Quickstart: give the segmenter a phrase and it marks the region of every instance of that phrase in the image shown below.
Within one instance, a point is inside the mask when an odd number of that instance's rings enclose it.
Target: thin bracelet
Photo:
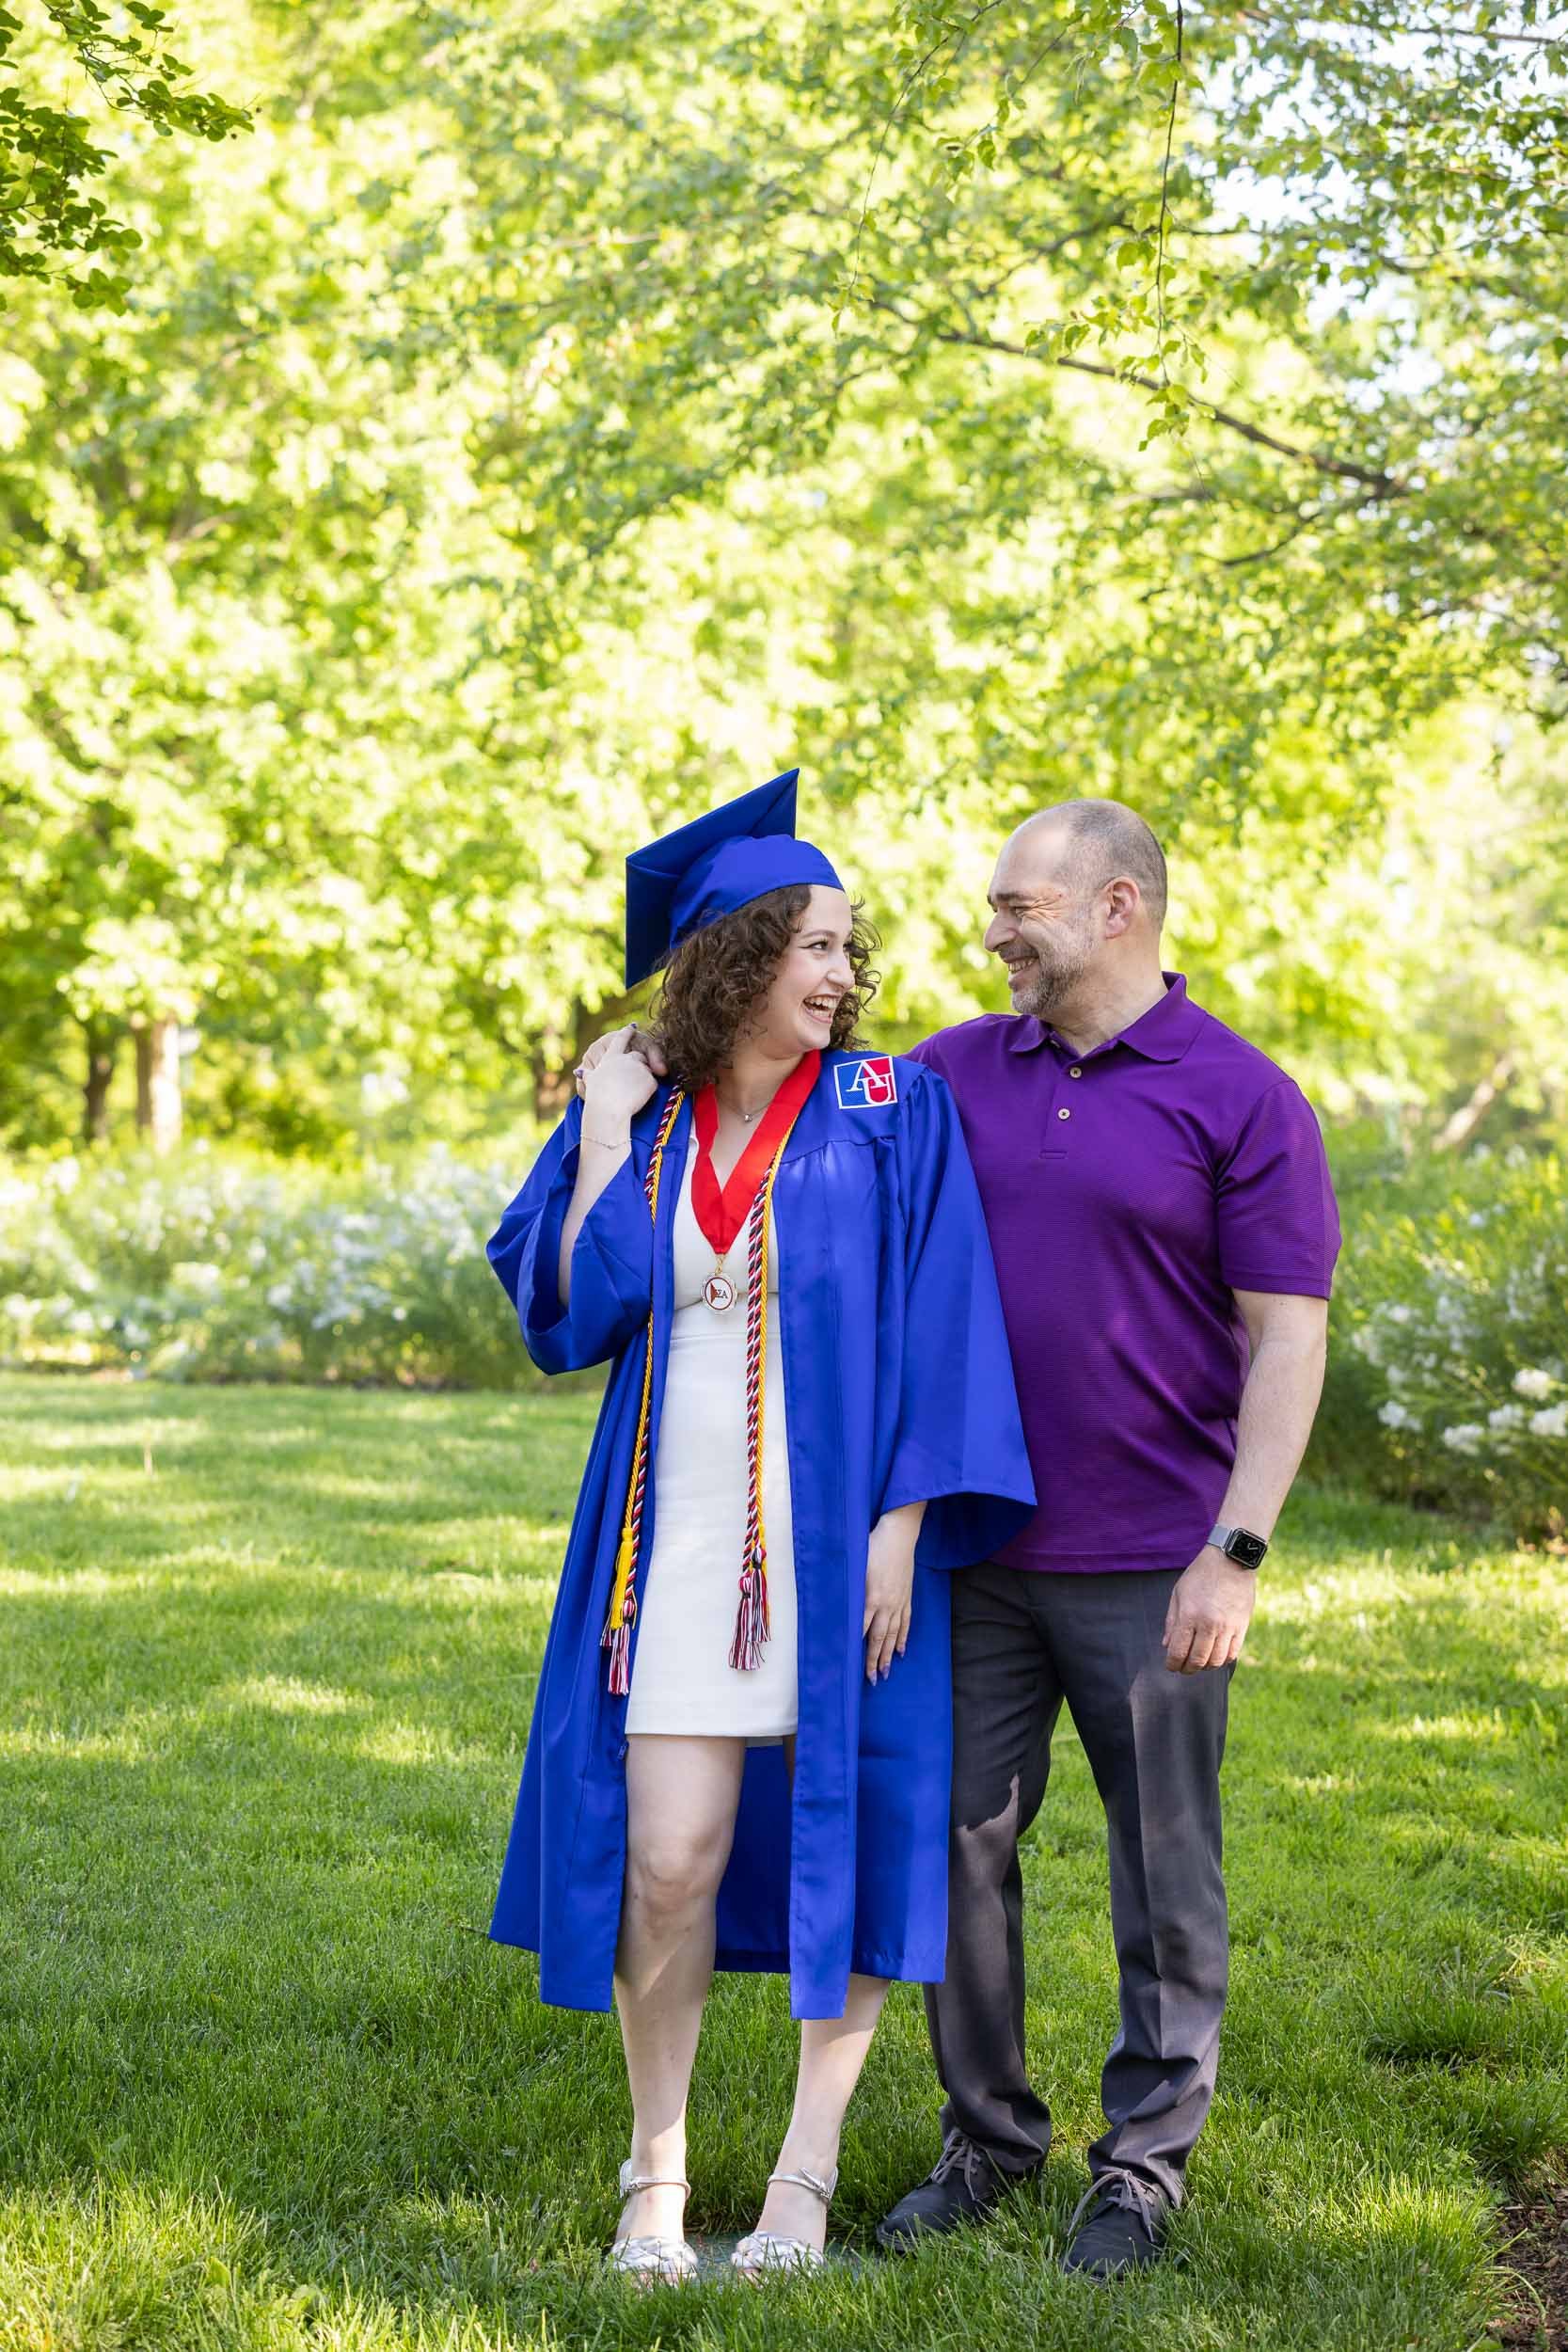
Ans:
[[[580,1142],[601,1148],[622,1151],[630,1151],[630,1139],[629,1136],[623,1141],[611,1141],[583,1135],[579,1137]]]

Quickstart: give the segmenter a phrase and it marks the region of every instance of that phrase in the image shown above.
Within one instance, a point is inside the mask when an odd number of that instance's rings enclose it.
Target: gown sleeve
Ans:
[[[881,1506],[886,1511],[921,1499],[928,1502],[916,1556],[921,1565],[949,1570],[976,1565],[990,1556],[1033,1516],[1035,1496],[991,1251],[976,1184],[946,1080],[930,1071],[911,1071],[905,1122],[905,1253],[900,1394],[896,1430]]]
[[[577,1178],[583,1105],[574,1100],[487,1245],[488,1259],[515,1307],[524,1342],[535,1364],[546,1374],[578,1370],[614,1358],[648,1321],[652,1282],[652,1222],[643,1189],[642,1158],[636,1148],[592,1207],[573,1248],[569,1305],[559,1295],[559,1258],[562,1232]]]

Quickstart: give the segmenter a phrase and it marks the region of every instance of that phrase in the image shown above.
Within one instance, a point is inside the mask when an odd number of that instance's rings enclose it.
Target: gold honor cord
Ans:
[[[614,1582],[600,1646],[610,1651],[609,1689],[611,1695],[624,1696],[629,1692],[629,1647],[637,1608],[635,1579],[646,1476],[654,1356],[653,1290],[657,1284],[651,1284],[649,1316],[639,1416],[632,1466],[616,1559]],[[684,1090],[677,1087],[672,1093],[657,1135],[643,1188],[656,1235],[662,1156],[684,1098]]]

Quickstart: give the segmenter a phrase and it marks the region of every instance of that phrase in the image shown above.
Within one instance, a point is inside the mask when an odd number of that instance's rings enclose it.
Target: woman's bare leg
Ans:
[[[843,2120],[867,2055],[887,1989],[887,1980],[857,1974],[850,1976],[846,2009],[841,2019],[805,2022],[801,2027],[800,2058],[793,2113],[775,2169],[784,2171],[804,2169],[827,2180],[837,2165]],[[762,2230],[806,2241],[820,2249],[825,2243],[827,2213],[819,2200],[802,2187],[770,2182],[758,2225]]]
[[[802,2023],[795,2106],[775,2170],[807,2170],[827,2181],[836,2169],[843,2121],[865,2060],[887,1990],[887,1980],[851,1973],[845,2012],[840,2019]],[[757,2228],[801,2240],[820,2249],[825,2245],[827,2213],[819,2200],[803,2188],[769,2182]],[[796,1738],[784,1741],[786,1766],[793,1785],[796,1761]]]
[[[628,1741],[626,1869],[615,1976],[615,1991],[634,2112],[631,2157],[635,2175],[678,2178],[685,2174],[687,2101],[704,2003],[713,1970],[716,1896],[730,1856],[746,1747],[742,1740],[638,1735]],[[679,2188],[654,2188],[627,2201],[619,2234],[681,2236],[685,2198]]]

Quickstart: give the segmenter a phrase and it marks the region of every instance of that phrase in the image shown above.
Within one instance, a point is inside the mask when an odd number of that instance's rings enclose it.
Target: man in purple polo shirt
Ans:
[[[1121,2023],[1101,2075],[1107,2130],[1089,2151],[1090,2188],[1072,2222],[1063,2266],[1101,2277],[1153,2261],[1212,2094],[1228,1963],[1219,1791],[1229,1680],[1253,1609],[1258,1569],[1306,1446],[1320,1394],[1338,1222],[1320,1128],[1294,1081],[1197,1005],[1160,961],[1166,872],[1159,842],[1135,812],[1111,801],[1071,801],[1028,820],[1003,848],[985,944],[1006,963],[1013,1011],[943,1031],[915,1050],[953,1089],[987,1213],[1038,1501],[1035,1518],[994,1560],[954,1579],[955,1763],[947,1972],[926,1999],[944,2105],[942,2157],[878,2229],[885,2249],[987,2215],[1009,2183],[1040,2168],[1050,2142],[1050,2113],[1026,2075],[1020,1842],[1044,1799],[1053,1729],[1067,1704],[1106,1808]]]

